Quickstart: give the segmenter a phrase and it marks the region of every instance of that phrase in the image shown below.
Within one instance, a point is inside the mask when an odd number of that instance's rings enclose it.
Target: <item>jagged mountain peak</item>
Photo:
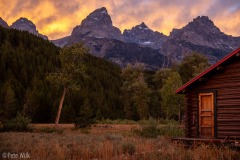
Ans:
[[[214,25],[213,21],[211,19],[210,20],[208,16],[200,16],[196,17],[195,19],[193,19],[192,23],[196,22],[210,25]]]
[[[95,10],[97,13],[97,11],[102,13],[103,14],[107,14],[107,10],[106,7],[102,7]]]
[[[40,34],[37,29],[35,24],[31,21],[28,19],[24,17],[22,17],[20,18],[14,22],[13,23],[10,27],[16,29],[30,32],[31,33],[36,35],[45,39],[48,39],[47,36]]]
[[[104,7],[96,10],[91,13],[82,21],[81,25],[75,27],[70,37],[54,41],[54,43],[60,46],[67,45],[71,45],[80,41],[83,41],[90,49],[92,54],[108,59],[122,66],[128,63],[132,63],[132,57],[135,63],[137,58],[140,61],[148,59],[148,55],[155,60],[155,57],[151,57],[148,53],[153,51],[157,54],[163,54],[168,57],[163,66],[168,66],[171,60],[178,62],[185,56],[193,52],[193,51],[205,54],[209,59],[212,64],[224,55],[240,45],[240,38],[226,35],[222,32],[214,25],[213,21],[206,16],[199,16],[195,18],[185,26],[179,29],[173,29],[169,37],[159,32],[152,30],[143,22],[129,29],[124,30],[123,34],[121,34],[120,30],[112,25],[111,17],[108,14],[107,9]],[[142,56],[145,56],[145,52],[147,56],[143,58]],[[143,54],[137,54],[141,52]]]
[[[83,26],[87,26],[85,27],[95,25],[97,24],[98,25],[107,25],[112,26],[112,21],[110,15],[108,13],[107,9],[104,7],[97,9],[91,13],[83,20],[81,24]]]
[[[204,16],[199,16],[195,18],[184,27],[181,29],[173,29],[171,33],[170,32],[170,37],[174,37],[178,36],[183,33],[189,32],[196,34],[202,35],[207,34],[223,34],[218,27],[216,27],[211,19],[208,18],[210,17]]]
[[[182,55],[188,54],[194,51],[201,53],[205,53],[208,57],[211,63],[215,63],[218,59],[222,58],[225,54],[238,47],[240,43],[240,38],[229,36],[220,31],[218,27],[214,25],[213,21],[206,16],[199,16],[195,18],[184,27],[180,29],[173,29],[170,34],[169,41],[164,44],[162,51],[167,54],[172,54],[176,59],[181,60],[184,56]]]
[[[14,22],[18,22],[18,21],[32,23],[34,26],[34,23],[32,21],[25,17],[20,17],[19,19]]]
[[[150,48],[157,49],[161,48],[162,44],[166,39],[167,41],[167,36],[163,35],[164,34],[157,32],[152,31],[154,30],[149,29],[147,25],[143,22],[142,23],[136,26],[129,30],[124,30],[123,35],[126,41],[132,43],[134,43],[150,47]]]
[[[138,27],[142,27],[144,29],[149,27],[143,22],[139,25],[138,26]]]
[[[185,27],[204,27],[213,28],[217,28],[219,30],[214,24],[212,20],[210,19],[208,18],[210,17],[204,16],[199,16],[194,19],[192,20],[194,21],[189,22],[187,26]]]
[[[143,30],[147,31],[148,30],[152,30],[150,29],[149,28],[143,21],[141,24],[137,25],[134,27],[133,26],[131,30],[126,30],[124,31],[138,30],[142,30],[143,32]]]
[[[98,38],[104,38],[115,39],[123,41],[123,36],[122,38],[121,32],[118,28],[113,26],[111,18],[106,8],[104,7],[97,9],[88,15],[81,23],[81,25],[75,27],[72,32],[71,36],[77,37],[88,36]]]
[[[9,27],[6,21],[4,21],[0,16],[0,26],[7,28]]]
[[[36,27],[34,23],[26,18],[24,17],[22,17],[20,18],[14,22],[11,26],[13,28],[22,30],[26,30],[26,28],[29,32],[33,33],[32,32],[36,31]]]
[[[29,25],[31,25],[35,27],[36,27],[34,23],[30,20],[24,17],[21,17],[15,21],[12,25],[16,24],[17,23],[29,23]]]
[[[145,22],[143,22],[139,25],[146,26]]]

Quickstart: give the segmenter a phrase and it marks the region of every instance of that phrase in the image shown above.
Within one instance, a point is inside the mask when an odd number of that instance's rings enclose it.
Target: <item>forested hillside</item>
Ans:
[[[61,88],[55,86],[51,86],[46,79],[47,75],[58,70],[61,65],[58,57],[60,49],[48,41],[42,39],[26,32],[12,29],[8,29],[0,27],[0,100],[0,121],[6,121],[16,116],[17,112],[22,112],[31,118],[32,122],[45,123],[53,122],[56,115],[57,106],[61,95]],[[124,117],[121,103],[119,98],[121,83],[120,73],[121,71],[119,67],[111,63],[85,53],[84,58],[85,61],[87,77],[80,79],[82,88],[79,90],[67,95],[60,121],[65,122],[72,122],[75,116],[83,104],[91,106],[94,116],[109,118],[120,118]]]
[[[141,64],[135,65],[129,65],[122,69],[115,64],[89,54],[89,50],[87,48],[81,56],[81,62],[85,66],[84,75],[77,74],[76,82],[81,86],[77,89],[69,88],[64,101],[60,119],[60,123],[73,123],[77,117],[84,115],[92,119],[130,119],[134,120],[147,119],[150,117],[157,118],[170,118],[179,119],[183,110],[183,97],[174,94],[176,89],[189,80],[208,66],[208,62],[206,58],[198,54],[193,54],[183,59],[183,63],[174,65],[173,68],[163,69],[156,71],[144,71],[145,66]],[[52,83],[48,78],[52,73],[57,73],[64,68],[61,60],[61,53],[66,49],[67,53],[74,51],[74,45],[71,51],[66,47],[62,49],[58,48],[50,42],[27,32],[4,28],[0,27],[0,122],[5,122],[15,117],[18,112],[23,114],[31,119],[33,123],[53,123],[57,113],[59,103],[63,90],[63,86]],[[83,44],[77,45],[85,48]],[[81,48],[76,50],[81,52]]]
[[[51,120],[51,114],[53,105],[52,96],[54,92],[50,90],[45,78],[46,77],[46,73],[54,71],[59,65],[58,54],[60,49],[56,47],[51,43],[33,35],[27,32],[20,31],[13,29],[8,29],[0,27],[0,74],[1,72],[0,81],[0,117],[2,121],[4,121],[13,118],[17,113],[23,111],[32,118],[33,121],[47,122]]]

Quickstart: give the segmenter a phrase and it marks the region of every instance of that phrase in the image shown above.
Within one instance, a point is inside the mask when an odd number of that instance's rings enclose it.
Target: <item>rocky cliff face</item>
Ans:
[[[82,21],[81,25],[75,27],[72,32],[71,36],[75,36],[74,37],[81,35],[86,35],[91,37],[100,38],[105,38],[112,39],[123,40],[123,38],[120,30],[112,25],[112,21],[110,16],[108,13],[108,12],[105,7],[104,7],[96,10],[90,14]]]
[[[77,42],[83,42],[90,50],[91,54],[111,61],[117,64],[122,67],[124,67],[128,64],[133,64],[140,63],[145,64],[146,69],[154,70],[159,68],[166,67],[170,66],[171,63],[170,60],[158,51],[151,48],[136,44],[132,43],[127,43],[119,40],[104,38],[97,38],[89,36],[81,35],[78,36],[80,37],[71,37],[67,43],[71,45]]]
[[[30,32],[31,33],[36,35],[45,39],[48,39],[47,36],[40,34],[36,28],[35,24],[31,21],[26,18],[21,18],[19,19],[13,23],[10,27],[16,29]]]
[[[184,27],[180,29],[175,29],[171,32],[170,36],[166,36],[161,33],[154,31],[147,27],[145,23],[136,26],[129,30],[125,30],[123,34],[121,34],[120,30],[112,25],[112,21],[105,7],[103,7],[94,11],[85,18],[80,25],[74,28],[71,35],[54,41],[52,42],[61,47],[65,45],[71,45],[78,42],[84,42],[91,51],[92,54],[112,61],[124,67],[128,63],[144,63],[149,69],[156,69],[160,67],[166,67],[171,64],[170,60],[177,62],[181,61],[183,57],[193,52],[197,52],[203,54],[208,57],[208,58],[212,64],[216,62],[227,54],[240,46],[240,37],[234,37],[227,35],[220,31],[208,17],[204,16],[195,18]]]
[[[214,63],[224,56],[228,53],[240,46],[240,37],[234,37],[227,35],[220,31],[220,29],[214,25],[214,24],[208,17],[204,16],[199,16],[185,26],[181,29],[174,29],[171,33],[168,40],[164,43],[161,51],[166,55],[173,57],[177,61],[181,60],[185,55],[189,54],[194,51],[199,52],[206,55],[209,59],[211,63]]]
[[[84,42],[85,44],[90,50],[93,55],[109,60],[117,64],[122,67],[126,66],[128,63],[132,64],[139,63],[143,63],[147,69],[156,69],[164,66],[164,67],[168,66],[170,62],[167,59],[167,58],[158,51],[148,47],[145,47],[145,45],[142,45],[131,43],[126,42],[124,38],[119,29],[113,26],[111,18],[108,13],[105,7],[98,9],[91,13],[82,21],[81,25],[75,27],[72,32],[70,36],[60,39],[51,41],[58,46],[62,47],[65,45],[71,45],[78,42]]]
[[[7,28],[9,27],[7,23],[0,17],[0,26]]]
[[[107,48],[105,53],[104,58],[109,60],[121,66],[121,67],[125,67],[128,64],[133,64],[140,63],[144,64],[146,69],[151,70],[156,70],[160,68],[163,68],[171,66],[171,61],[157,50],[151,49],[153,48],[141,46],[133,43],[125,43],[121,41],[113,41],[111,45],[111,47]]]
[[[150,48],[157,49],[161,48],[163,43],[167,40],[167,36],[161,33],[157,32],[155,32],[147,27],[143,21],[141,24],[134,27],[130,30],[124,30],[123,35],[126,41],[126,42],[130,43],[134,43],[150,47]]]

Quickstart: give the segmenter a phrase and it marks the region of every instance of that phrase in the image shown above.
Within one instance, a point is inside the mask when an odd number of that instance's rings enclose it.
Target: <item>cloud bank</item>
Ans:
[[[173,28],[181,28],[198,16],[205,15],[209,17],[221,30],[227,34],[235,36],[240,36],[240,0],[194,0],[196,1],[188,0],[106,0],[102,1],[98,0],[91,0],[87,1],[83,0],[73,0],[69,1],[63,0],[0,0],[0,16],[10,25],[20,17],[26,17],[35,23],[39,32],[49,37],[49,39],[55,39],[70,35],[73,28],[81,23],[82,20],[90,13],[96,9],[102,7],[106,7],[112,19],[113,25],[121,29],[121,31],[132,28],[134,26],[144,22],[152,29],[163,33],[169,35]]]

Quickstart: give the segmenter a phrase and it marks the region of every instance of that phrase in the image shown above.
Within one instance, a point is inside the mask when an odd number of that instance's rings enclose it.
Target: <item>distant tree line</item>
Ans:
[[[157,119],[162,118],[170,119],[181,120],[184,110],[184,96],[175,94],[175,91],[185,83],[187,82],[209,66],[207,58],[200,54],[196,53],[192,53],[191,55],[187,56],[183,59],[182,63],[173,65],[172,68],[166,68],[160,69],[156,71],[145,71],[143,65],[139,64],[135,65],[136,66],[129,65],[125,68],[122,69],[121,77],[123,82],[123,84],[121,88],[122,92],[121,94],[125,116],[125,118],[134,120],[145,119],[152,117]]]
[[[71,123],[84,117],[91,119],[130,119],[134,120],[147,119],[150,117],[157,118],[179,119],[183,112],[184,98],[180,95],[176,95],[174,91],[204,69],[209,66],[207,59],[201,55],[196,53],[190,55],[184,58],[181,64],[177,64],[170,68],[160,69],[156,71],[145,71],[143,64],[129,65],[122,69],[115,64],[89,54],[89,50],[82,44],[79,44],[61,49],[57,47],[52,43],[35,36],[27,32],[4,28],[0,27],[0,121],[3,123],[15,117],[18,112],[23,114],[31,119],[33,123],[54,123],[64,91],[66,91],[61,109],[60,123]]]

